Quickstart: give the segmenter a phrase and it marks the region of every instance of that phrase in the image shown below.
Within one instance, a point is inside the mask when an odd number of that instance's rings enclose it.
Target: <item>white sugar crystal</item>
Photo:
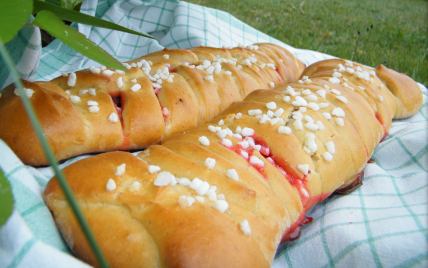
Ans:
[[[321,109],[324,108],[328,107],[330,103],[318,103],[318,105]]]
[[[122,88],[123,86],[123,81],[122,77],[119,77],[116,82],[116,83],[118,87],[118,88]]]
[[[118,115],[116,113],[112,112],[109,116],[108,118],[110,122],[114,123],[118,122]]]
[[[181,197],[180,195],[178,202],[180,207],[182,208],[186,208],[192,206],[195,201],[196,200],[192,197],[183,195]]]
[[[34,93],[35,91],[32,89],[28,88],[24,88],[24,91],[27,98],[30,99]]]
[[[298,120],[304,119],[303,118],[303,114],[299,111],[294,112],[292,114],[292,118]]]
[[[264,112],[261,111],[263,110],[257,109],[253,110],[249,110],[248,113],[250,116],[260,115]]]
[[[322,122],[321,121],[317,121],[316,125],[317,125],[319,130],[325,130],[325,128]]]
[[[333,155],[334,153],[335,155],[335,146],[333,141],[329,141],[331,142],[327,142],[325,145],[329,153]]]
[[[196,190],[203,184],[203,181],[198,178],[194,178],[190,185],[189,186],[191,189]]]
[[[241,151],[240,154],[243,158],[248,159],[249,158],[249,154],[245,151]]]
[[[253,145],[253,148],[258,151],[262,150],[261,149],[261,145]]]
[[[241,231],[245,234],[243,235],[250,236],[251,234],[251,229],[249,223],[247,219],[246,219],[240,223],[240,227]]]
[[[317,94],[322,97],[325,98],[326,98],[326,90],[321,89],[321,90],[316,91],[316,95]]]
[[[202,137],[199,137],[198,141],[203,145],[207,146],[211,144],[210,143],[209,139],[205,136],[200,136]]]
[[[277,108],[277,104],[274,102],[270,102],[266,104],[266,106],[268,109],[273,110]]]
[[[332,89],[331,91],[332,93],[337,95],[341,95],[341,92],[335,89]]]
[[[291,103],[295,106],[307,106],[307,101],[301,97],[300,96],[296,96],[295,101],[294,101]]]
[[[315,111],[318,111],[320,108],[318,104],[314,102],[309,102],[307,105],[308,108],[310,108]]]
[[[338,72],[335,72],[331,75],[334,77],[338,78],[342,77],[342,74]]]
[[[208,130],[214,133],[215,133],[220,130],[222,129],[219,127],[214,126],[210,125],[208,126]]]
[[[270,89],[271,88],[275,88],[275,86],[274,82],[269,82]]]
[[[214,168],[216,164],[216,160],[212,158],[207,158],[204,163],[204,166],[210,169],[214,169]]]
[[[209,199],[209,200],[213,201],[217,201],[217,195],[215,191],[211,189],[207,192],[206,196],[207,195]]]
[[[298,169],[303,173],[306,175],[310,174],[309,173],[309,164],[301,164],[303,165],[298,165]]]
[[[312,93],[311,90],[307,89],[304,90],[303,91],[302,89],[301,94],[307,96],[311,94]]]
[[[71,95],[71,92],[68,90],[66,90],[65,93],[69,95]]]
[[[382,102],[383,102],[384,99],[383,96],[379,95],[378,98],[379,101]]]
[[[219,130],[216,134],[220,139],[224,139],[227,135],[227,130],[225,129],[221,129],[223,130]]]
[[[81,100],[79,96],[71,95],[70,97],[70,101],[73,103],[77,103],[81,101]]]
[[[261,166],[263,167],[264,166],[264,162],[256,156],[254,155],[250,157],[250,164]]]
[[[73,87],[76,85],[77,76],[76,75],[73,71],[68,77],[67,84],[68,86]]]
[[[341,64],[338,64],[339,70],[340,71],[345,71],[345,67]]]
[[[227,171],[226,176],[231,179],[237,181],[239,181],[239,176],[236,170],[234,169],[230,169],[228,170]]]
[[[118,74],[120,74],[124,75],[126,73],[124,71],[117,69],[114,71]]]
[[[249,146],[249,145],[248,141],[244,141],[246,140],[236,143],[239,144],[243,149],[247,149]]]
[[[90,88],[89,90],[89,94],[93,96],[96,96],[96,90],[94,88]]]
[[[274,114],[275,117],[279,117],[282,116],[283,112],[284,114],[284,109],[282,108],[280,108],[276,110]]]
[[[355,70],[349,67],[346,67],[346,72],[351,73],[349,74],[353,74],[355,71]]]
[[[235,119],[239,119],[238,120],[242,118],[242,113],[238,113],[235,115]]]
[[[329,81],[331,83],[336,84],[340,84],[340,80],[338,78],[335,77],[329,78],[328,82]]]
[[[218,125],[224,125],[225,124],[223,119],[221,119],[218,123]]]
[[[225,71],[225,73],[223,74],[230,76],[232,76],[232,73],[229,71]]]
[[[83,95],[89,92],[89,90],[80,90],[79,93],[79,95]]]
[[[336,98],[345,103],[347,103],[347,101],[346,97],[342,96],[336,96]]]
[[[215,203],[215,208],[221,212],[224,213],[228,208],[228,203],[224,200],[217,200]]]
[[[241,126],[237,126],[235,130],[235,133],[240,134],[242,133],[242,129]]]
[[[237,139],[242,140],[242,136],[239,134],[234,134],[231,136]]]
[[[164,54],[163,57],[165,59],[169,59],[169,55],[168,54]]]
[[[136,181],[134,181],[129,188],[130,191],[139,191],[142,185],[140,182]]]
[[[263,114],[260,119],[259,122],[261,124],[263,124],[270,120],[270,117],[268,115],[264,114]]]
[[[137,83],[137,79],[132,79],[131,82],[133,83]]]
[[[312,123],[306,123],[304,126],[310,130],[312,131],[316,131],[318,130],[318,126],[316,124]]]
[[[280,126],[278,129],[278,133],[285,134],[291,134],[292,132],[291,128],[290,128],[287,126]]]
[[[196,193],[201,196],[203,196],[207,193],[210,188],[210,187],[209,183],[204,181],[196,190]]]
[[[331,114],[326,112],[321,114],[328,120],[331,119]]]
[[[232,147],[233,145],[232,141],[228,139],[224,138],[224,140],[223,138],[221,144],[227,147]]]
[[[268,122],[272,125],[272,126],[278,123],[281,123],[279,122],[283,119],[279,118],[273,118],[273,119]]]
[[[148,172],[151,174],[153,174],[161,170],[162,169],[158,166],[154,165],[149,165],[148,168]]]
[[[344,125],[344,120],[341,118],[336,118],[336,122],[339,126],[343,127]]]
[[[214,82],[214,79],[212,75],[209,75],[205,77],[205,81],[206,80],[210,82]]]
[[[113,72],[115,71],[108,70],[104,70],[103,73],[105,75],[110,76],[115,73]]]
[[[62,72],[61,71],[61,75],[64,77],[67,77],[68,75],[68,73]]]
[[[114,180],[110,178],[107,183],[106,186],[107,191],[114,191],[116,188],[116,184]]]
[[[93,66],[92,65],[89,69],[91,73],[96,74],[100,74],[101,70],[100,68],[97,68]]]
[[[357,87],[364,91],[366,89],[364,87],[360,86]]]
[[[293,126],[298,130],[303,130],[303,125],[302,120],[296,120],[293,122]]]
[[[170,184],[173,180],[174,176],[169,172],[163,171],[165,172],[160,172],[154,182],[154,185],[157,186],[166,186]]]
[[[120,176],[124,174],[126,169],[126,164],[124,163],[116,167],[115,175],[118,176]]]
[[[310,95],[305,98],[307,101],[317,101],[318,99],[319,98],[315,95]]]
[[[136,92],[140,90],[141,89],[141,85],[139,84],[134,84],[130,89],[131,91]]]
[[[98,103],[95,101],[87,101],[87,105],[90,106],[98,106]]]
[[[290,96],[284,96],[283,99],[285,102],[289,102],[291,100]]]
[[[273,118],[274,114],[274,112],[270,110],[268,110],[267,115],[271,118]]]
[[[299,112],[304,113],[307,111],[306,107],[300,107],[299,110]]]
[[[253,136],[255,133],[256,132],[252,129],[247,127],[244,127],[241,132],[241,135],[245,137],[249,136]]]
[[[314,122],[313,118],[308,115],[305,115],[304,117],[306,121],[310,123],[314,123]]]
[[[326,152],[322,154],[323,157],[326,161],[331,162],[333,158],[333,156],[328,152]]]
[[[217,197],[218,200],[226,200],[225,195],[223,194],[218,194]]]
[[[96,113],[100,111],[98,110],[100,110],[98,106],[91,106],[90,105],[89,110],[91,113]]]
[[[178,184],[185,186],[189,186],[191,183],[191,181],[187,178],[177,178],[176,180]]]
[[[331,113],[333,115],[340,117],[344,117],[345,115],[345,113],[342,108],[338,107],[336,107],[336,109],[335,107]]]

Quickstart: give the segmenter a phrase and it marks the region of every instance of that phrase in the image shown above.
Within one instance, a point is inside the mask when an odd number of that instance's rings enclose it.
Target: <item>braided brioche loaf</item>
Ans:
[[[285,49],[273,44],[264,43],[250,46],[246,48],[239,47],[230,49],[203,47],[159,51],[124,64],[130,72],[93,67],[75,73],[65,74],[49,82],[24,82],[25,91],[35,109],[46,136],[58,160],[65,159],[79,154],[102,151],[140,149],[159,142],[164,138],[176,133],[180,133],[212,119],[235,101],[240,101],[255,89],[268,88],[296,81],[306,66]],[[23,162],[30,165],[47,165],[45,157],[13,85],[2,90],[3,97],[0,98],[0,136]]]
[[[161,145],[153,145],[136,156],[123,152],[110,152],[79,161],[67,167],[63,171],[109,262],[113,267],[269,267],[280,241],[297,238],[307,210],[333,193],[336,189],[349,190],[361,181],[361,173],[376,146],[386,134],[393,118],[413,115],[421,106],[422,95],[418,86],[412,79],[381,66],[374,71],[355,63],[342,60],[330,60],[314,64],[307,68],[298,82],[268,90],[254,90],[242,102],[235,102],[209,124],[204,124],[185,133],[167,137]],[[79,228],[55,179],[48,183],[44,193],[45,201],[52,212],[59,229],[76,256],[93,265],[97,264]]]

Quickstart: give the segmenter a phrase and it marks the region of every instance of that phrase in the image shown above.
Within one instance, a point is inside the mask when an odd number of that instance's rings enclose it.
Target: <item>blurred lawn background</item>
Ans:
[[[187,2],[226,11],[252,27],[296,48],[310,49],[346,59],[351,59],[366,65],[374,67],[381,63],[390,68],[404,73],[428,87],[428,0],[284,0],[185,0]]]

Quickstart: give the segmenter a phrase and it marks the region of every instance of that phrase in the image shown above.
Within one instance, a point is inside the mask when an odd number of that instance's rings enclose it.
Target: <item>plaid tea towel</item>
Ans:
[[[299,240],[279,246],[272,267],[428,267],[428,236],[427,232],[428,192],[428,117],[427,89],[420,85],[424,98],[424,103],[420,112],[411,118],[394,122],[387,137],[378,147],[372,158],[376,161],[366,166],[364,185],[354,192],[343,196],[335,195],[315,206],[308,214],[314,221],[303,227]],[[283,45],[306,64],[333,57],[322,53],[293,48],[254,29],[225,12],[179,1],[112,1],[95,0],[84,1],[80,11],[156,37],[159,41],[148,39],[133,35],[84,25],[72,25],[78,30],[122,62],[165,48],[185,48],[197,46],[235,46],[239,43],[246,45],[258,42],[270,42]],[[53,174],[50,168],[35,168],[23,165],[6,145],[0,141],[0,166],[11,184],[16,203],[13,214],[6,224],[0,228],[0,267],[87,267],[84,263],[73,257],[58,232],[50,214],[42,200],[43,189]],[[49,80],[59,76],[61,72],[70,72],[98,64],[82,56],[58,41],[43,49],[35,77],[36,80]],[[81,156],[68,160],[60,166],[63,167],[88,156]],[[27,59],[25,53],[16,56],[22,60]],[[0,73],[1,79],[7,80],[7,74]],[[27,37],[29,47],[35,44]]]

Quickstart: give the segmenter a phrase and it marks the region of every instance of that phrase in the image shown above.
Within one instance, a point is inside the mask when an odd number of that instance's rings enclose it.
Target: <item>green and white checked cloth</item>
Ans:
[[[373,158],[377,161],[366,166],[364,185],[352,194],[332,197],[314,207],[307,215],[314,218],[312,223],[303,227],[302,234],[298,240],[285,246],[280,246],[272,267],[428,267],[428,236],[427,232],[428,194],[428,118],[427,89],[420,85],[424,95],[424,103],[421,111],[411,118],[394,122],[386,139],[376,150]],[[284,46],[307,64],[333,57],[317,52],[292,48],[252,28],[225,12],[177,1],[128,1],[95,0],[83,2],[82,12],[114,22],[137,31],[148,33],[158,38],[160,42],[120,32],[80,25],[73,26],[122,62],[165,48],[186,48],[200,45],[213,46],[248,44],[259,42],[273,42]],[[5,173],[11,185],[16,203],[13,214],[6,224],[0,228],[0,267],[84,267],[88,266],[72,256],[60,236],[42,198],[43,189],[53,174],[50,168],[35,168],[24,166],[4,143],[0,141],[0,167]],[[15,40],[27,49],[12,53],[23,75],[32,75],[37,67],[35,80],[49,80],[59,76],[61,72],[70,72],[98,64],[84,57],[57,41],[40,51],[38,31],[24,29]],[[0,84],[7,84],[8,72],[0,71]],[[63,167],[87,156],[81,156],[64,162]]]

